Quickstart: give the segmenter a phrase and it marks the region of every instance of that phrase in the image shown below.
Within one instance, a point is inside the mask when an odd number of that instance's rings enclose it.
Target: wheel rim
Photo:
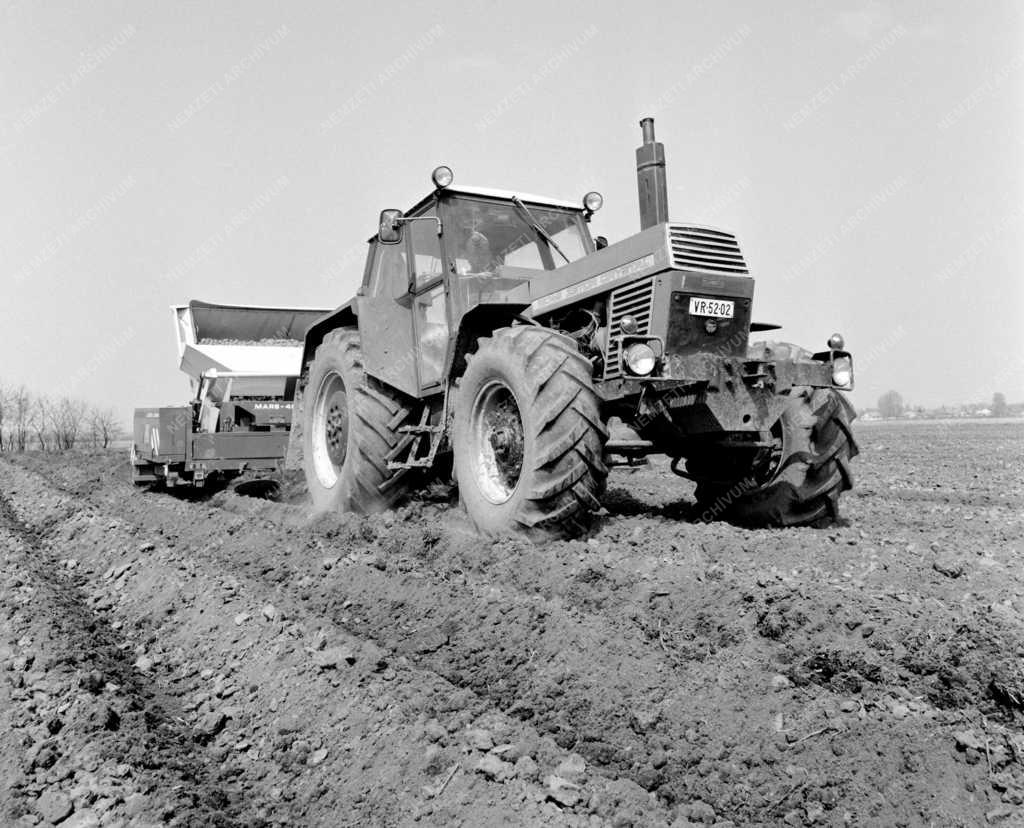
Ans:
[[[496,505],[508,502],[517,486],[522,473],[525,445],[524,431],[518,404],[512,390],[500,380],[493,380],[478,391],[471,410],[471,448],[477,486],[486,499]]]
[[[348,402],[343,380],[338,373],[331,371],[324,376],[317,391],[315,399],[312,422],[312,450],[314,470],[320,483],[326,488],[332,488],[337,482],[346,458],[348,431]]]
[[[754,479],[758,486],[765,486],[776,478],[782,468],[782,463],[788,447],[788,441],[780,419],[773,426],[770,432],[772,440],[772,446],[766,449],[759,464],[755,466]]]

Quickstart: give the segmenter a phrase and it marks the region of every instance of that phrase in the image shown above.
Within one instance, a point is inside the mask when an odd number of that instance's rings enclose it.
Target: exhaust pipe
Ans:
[[[641,226],[642,230],[668,221],[667,186],[664,146],[655,140],[654,118],[646,117],[640,121],[644,143],[636,149],[637,177]]]

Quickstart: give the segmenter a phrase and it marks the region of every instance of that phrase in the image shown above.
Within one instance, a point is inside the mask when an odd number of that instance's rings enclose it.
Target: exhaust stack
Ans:
[[[668,221],[667,186],[664,146],[655,140],[654,119],[647,117],[640,121],[643,137],[643,143],[636,151],[637,174],[641,230],[646,229],[654,225]]]

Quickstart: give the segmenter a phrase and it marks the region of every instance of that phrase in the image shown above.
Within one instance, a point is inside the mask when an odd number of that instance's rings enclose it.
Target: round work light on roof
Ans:
[[[593,213],[599,210],[603,205],[603,197],[599,192],[593,191],[589,191],[583,198],[583,206],[589,213]]]
[[[450,167],[442,165],[434,169],[432,173],[432,181],[438,189],[443,189],[449,186],[453,181],[454,175]]]

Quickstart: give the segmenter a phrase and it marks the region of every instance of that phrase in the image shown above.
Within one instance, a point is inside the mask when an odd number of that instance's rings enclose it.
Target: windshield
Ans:
[[[451,199],[450,216],[445,225],[446,244],[459,274],[493,273],[499,264],[541,270],[550,270],[564,263],[562,257],[550,247],[531,225],[527,217],[511,203],[486,201],[457,197]],[[531,204],[529,211],[571,262],[586,255],[581,216],[577,212],[539,207]]]

